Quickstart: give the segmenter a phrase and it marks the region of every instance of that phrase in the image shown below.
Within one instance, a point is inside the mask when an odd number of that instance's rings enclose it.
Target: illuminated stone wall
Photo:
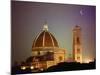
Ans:
[[[81,34],[81,30],[80,26],[75,26],[75,28],[73,30],[73,57],[74,61],[82,63],[82,45]]]

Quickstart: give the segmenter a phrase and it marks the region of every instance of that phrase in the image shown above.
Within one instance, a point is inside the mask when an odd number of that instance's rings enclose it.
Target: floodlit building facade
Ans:
[[[49,32],[47,23],[45,23],[43,29],[36,37],[33,42],[32,49],[32,54],[33,58],[32,62],[33,60],[32,65],[35,67],[41,69],[46,69],[51,66],[56,65],[58,63],[66,61],[65,60],[66,50],[61,48],[59,48],[59,46],[58,42],[52,33]]]
[[[75,62],[79,62],[82,63],[82,45],[81,32],[81,27],[79,26],[75,26],[75,28],[73,30],[73,59]]]

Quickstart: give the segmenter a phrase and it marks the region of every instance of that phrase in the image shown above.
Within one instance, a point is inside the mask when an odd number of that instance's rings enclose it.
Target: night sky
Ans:
[[[81,26],[82,30],[82,37],[83,55],[83,60],[88,59],[86,58],[93,59],[95,58],[95,53],[96,47],[95,49],[96,35],[96,20],[95,22],[96,16],[96,7],[94,6],[79,5],[63,4],[45,3],[34,2],[30,2],[12,1],[11,6],[11,23],[12,31],[11,29],[12,37],[12,48],[11,46],[12,52],[12,62],[17,61],[25,61],[26,58],[32,55],[31,53],[32,51],[32,44],[34,39],[37,35],[38,33],[42,31],[44,22],[47,21],[49,29],[49,30],[55,37],[58,41],[60,48],[64,48],[66,49],[68,54],[67,55],[71,54],[72,50],[72,41],[73,35],[72,31],[75,26],[76,25],[77,25]]]

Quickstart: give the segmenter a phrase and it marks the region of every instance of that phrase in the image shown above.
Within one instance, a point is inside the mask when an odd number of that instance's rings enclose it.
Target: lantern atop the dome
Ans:
[[[43,28],[43,30],[47,30],[48,32],[48,26],[47,22],[45,22]]]

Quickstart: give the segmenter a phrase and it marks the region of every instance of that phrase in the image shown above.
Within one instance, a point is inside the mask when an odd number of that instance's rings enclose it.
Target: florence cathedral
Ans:
[[[48,67],[56,65],[58,63],[66,61],[65,60],[66,52],[67,50],[60,48],[59,47],[58,41],[56,39],[53,34],[49,32],[47,23],[45,23],[43,29],[36,37],[33,42],[32,49],[32,57],[33,55],[32,65],[37,68],[43,69],[47,69]]]

